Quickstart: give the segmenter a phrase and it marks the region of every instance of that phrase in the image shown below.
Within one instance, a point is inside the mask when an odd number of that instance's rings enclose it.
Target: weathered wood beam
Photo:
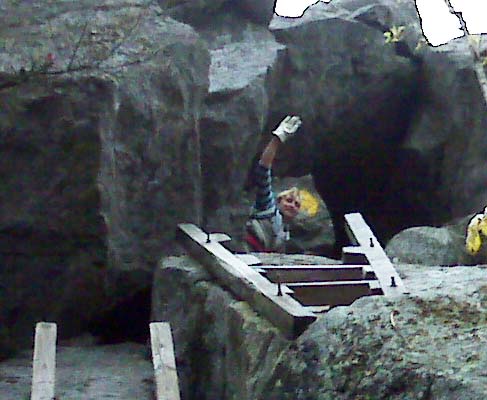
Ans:
[[[156,385],[156,390],[157,400],[180,400],[180,395],[173,342],[170,324],[165,322],[154,322],[150,324],[150,331],[152,355]]]
[[[365,254],[365,250],[358,246],[347,246],[342,248],[342,262],[349,264],[358,264],[369,265],[369,262]]]
[[[399,275],[378,241],[365,221],[360,213],[345,214],[346,228],[351,242],[357,245],[356,249],[357,253],[363,253],[374,272],[379,282],[385,296],[396,296],[408,293]],[[350,255],[354,247],[346,247]]]
[[[331,306],[342,305],[349,305],[359,298],[365,296],[377,294],[381,294],[378,281],[330,281],[328,282],[300,282],[287,284],[294,292],[292,296],[298,300],[302,304],[306,306],[318,306],[327,305]]]
[[[220,242],[224,242],[231,241],[231,237],[224,233],[211,233],[210,236],[210,240]]]
[[[192,224],[179,224],[177,234],[178,238],[191,255],[208,269],[210,273],[218,279],[221,285],[228,288],[236,298],[247,301],[255,310],[281,330],[284,335],[289,338],[294,338],[300,335],[307,326],[316,319],[315,315],[306,309],[288,294],[290,290],[284,285],[278,285],[270,281],[233,254],[219,243],[211,240],[211,234],[208,241],[208,235],[196,226]],[[280,293],[277,286],[281,288]]]
[[[305,306],[306,309],[314,313],[324,313],[330,310],[332,306],[328,305],[321,305],[319,306]]]
[[[249,266],[260,265],[262,264],[261,260],[256,256],[252,254],[243,253],[239,253],[234,255],[243,261]]]
[[[55,398],[55,380],[57,327],[55,323],[40,322],[36,324],[34,344],[33,363],[33,369],[31,391],[31,400],[51,400]]]
[[[264,271],[265,276],[273,282],[277,282],[278,280],[282,283],[297,282],[325,281],[350,280],[360,280],[365,279],[366,271],[363,265],[284,265],[280,266],[272,265],[263,265],[258,267]]]

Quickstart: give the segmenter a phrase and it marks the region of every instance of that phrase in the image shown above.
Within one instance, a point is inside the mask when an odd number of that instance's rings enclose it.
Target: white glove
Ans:
[[[294,135],[300,126],[302,122],[299,116],[288,116],[283,119],[279,125],[272,133],[277,136],[282,143],[283,143],[288,139]]]

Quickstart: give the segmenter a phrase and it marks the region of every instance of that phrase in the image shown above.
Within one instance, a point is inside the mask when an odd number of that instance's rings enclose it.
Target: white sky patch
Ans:
[[[487,0],[451,0],[452,6],[458,11],[462,12],[468,29],[470,34],[474,34],[487,33]]]
[[[437,46],[448,42],[463,35],[458,18],[450,13],[444,0],[415,0],[418,11],[421,16],[423,32],[428,42],[433,46]],[[487,33],[487,0],[450,0],[455,10],[462,13],[470,34],[476,34]],[[276,0],[275,13],[283,17],[301,17],[306,9],[311,5],[320,2],[315,0]],[[333,0],[320,0],[327,3]]]
[[[306,9],[311,5],[318,3],[320,0],[277,0],[275,7],[275,13],[280,16],[285,17],[301,17]],[[321,0],[323,2],[327,3],[332,0]]]
[[[463,31],[462,33],[460,22],[456,16],[451,14],[444,0],[416,0],[416,7],[421,17],[423,33],[430,44],[436,46],[446,43],[455,38],[463,36]]]

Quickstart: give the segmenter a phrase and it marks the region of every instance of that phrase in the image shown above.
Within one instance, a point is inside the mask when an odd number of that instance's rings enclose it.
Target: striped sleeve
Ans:
[[[256,182],[256,198],[252,215],[255,218],[269,218],[275,215],[277,211],[276,202],[272,188],[272,184],[271,169],[259,164],[258,164],[256,168],[255,178]]]

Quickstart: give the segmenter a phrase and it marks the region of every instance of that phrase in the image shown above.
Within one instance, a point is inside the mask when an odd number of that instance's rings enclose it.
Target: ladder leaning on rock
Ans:
[[[178,237],[190,255],[203,265],[218,281],[221,285],[229,289],[237,298],[245,300],[259,313],[280,329],[285,336],[292,339],[298,336],[316,319],[317,315],[339,305],[349,305],[359,297],[371,295],[382,295],[393,297],[407,293],[402,280],[360,213],[352,213],[345,216],[348,234],[353,245],[343,248],[343,265],[262,265],[256,256],[245,254],[233,254],[220,243],[231,239],[226,235],[205,232],[193,224],[178,224]]]

